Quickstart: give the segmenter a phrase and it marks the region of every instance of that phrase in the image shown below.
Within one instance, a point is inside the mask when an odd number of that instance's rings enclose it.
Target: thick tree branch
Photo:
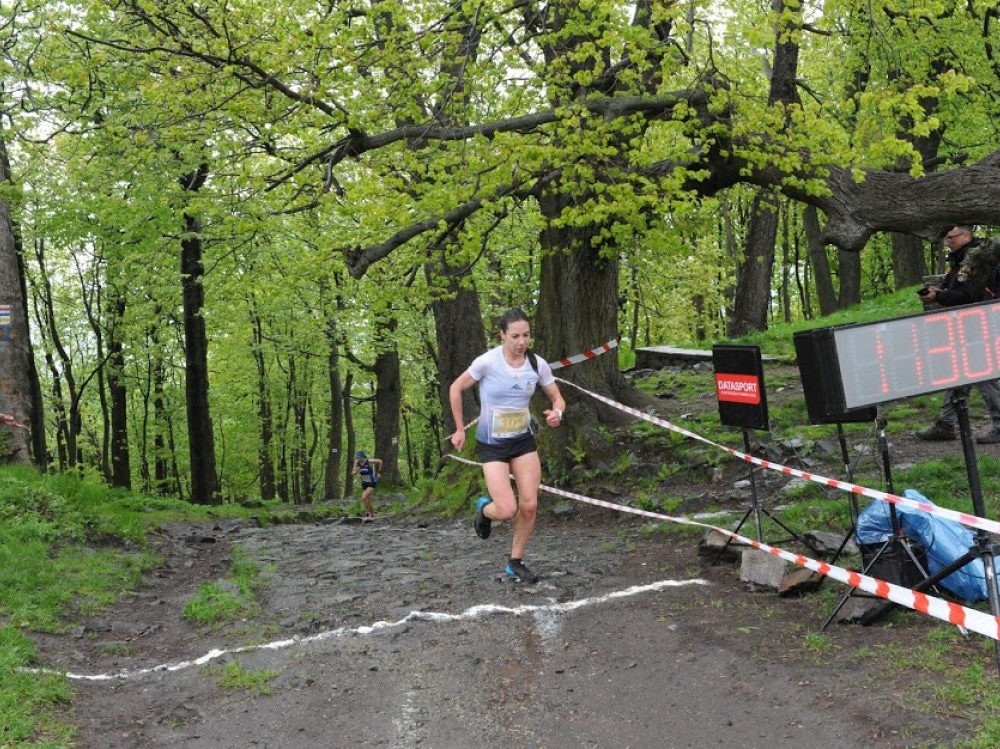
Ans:
[[[343,252],[349,272],[355,278],[361,278],[371,265],[387,256],[395,249],[421,234],[439,228],[442,222],[449,226],[462,222],[483,207],[488,199],[480,196],[474,198],[444,214],[432,216],[412,224],[397,232],[382,242],[362,248],[344,249]],[[556,179],[561,174],[561,170],[553,170],[528,184],[508,185],[500,188],[489,198],[490,202],[506,198],[521,199],[537,194],[544,185]]]
[[[974,164],[916,178],[901,172],[878,170],[854,170],[836,165],[806,165],[799,174],[789,174],[772,167],[757,167],[735,156],[724,156],[718,151],[693,163],[661,162],[648,171],[651,176],[666,174],[679,167],[708,174],[688,181],[687,188],[706,196],[741,182],[775,189],[802,203],[815,206],[827,215],[821,241],[847,251],[861,251],[873,233],[885,231],[909,234],[929,239],[938,237],[943,227],[960,223],[1000,225],[1000,202],[997,198],[997,186],[1000,182],[1000,151],[993,152]],[[790,178],[823,178],[827,192],[818,196],[788,182]],[[861,181],[854,179],[857,172],[863,176]]]
[[[347,158],[355,158],[367,152],[377,150],[396,143],[415,140],[460,141],[480,136],[490,138],[501,133],[528,133],[565,118],[567,112],[562,109],[550,109],[525,115],[472,125],[458,126],[405,125],[379,134],[370,136],[359,130],[352,130],[343,138],[304,159],[287,172],[273,178],[273,184],[280,184],[312,163],[327,161],[328,171]],[[709,94],[700,90],[690,90],[654,97],[632,96],[604,97],[574,102],[573,107],[580,107],[609,119],[642,112],[652,119],[668,117],[681,103],[701,113],[707,109]]]

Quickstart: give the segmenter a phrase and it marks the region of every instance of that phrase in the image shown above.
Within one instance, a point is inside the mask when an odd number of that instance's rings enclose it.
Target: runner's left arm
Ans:
[[[543,387],[543,392],[549,397],[552,408],[544,410],[543,414],[546,418],[546,422],[549,426],[554,428],[561,425],[566,407],[566,404],[557,384],[554,382]]]

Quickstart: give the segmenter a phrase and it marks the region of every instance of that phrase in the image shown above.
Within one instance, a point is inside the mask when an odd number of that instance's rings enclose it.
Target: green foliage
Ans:
[[[195,596],[184,608],[184,617],[192,621],[204,624],[215,624],[228,623],[255,611],[254,603],[247,600],[237,592],[229,589],[217,583],[211,583],[200,586]]]
[[[618,366],[620,370],[628,370],[635,366],[636,356],[634,349],[626,345],[619,345],[618,349]]]
[[[0,622],[0,746],[67,747],[73,730],[61,721],[62,710],[72,694],[68,681],[58,675],[33,674],[21,669],[32,664],[36,651],[23,630],[60,632],[74,625],[75,617],[101,612],[138,584],[142,575],[158,561],[144,546],[147,529],[168,520],[203,520],[227,510],[237,515],[245,512],[239,508],[204,508],[171,499],[132,494],[64,474],[43,475],[26,466],[0,466]],[[232,566],[232,597],[240,604],[233,616],[256,612],[252,591],[260,570],[237,555]],[[208,602],[198,611],[223,611],[227,595],[220,589],[205,592],[202,600]]]
[[[472,500],[486,492],[480,471],[471,469],[467,466],[449,460],[437,476],[422,480],[408,493],[407,504],[409,508],[432,514],[451,516],[469,511],[472,506]]]
[[[13,171],[24,182],[6,187],[23,235],[29,291],[42,319],[35,332],[44,392],[59,383],[89,382],[101,364],[110,330],[123,346],[133,472],[152,491],[153,464],[176,466],[181,487],[190,477],[184,420],[185,383],[178,256],[184,216],[197,217],[205,254],[205,320],[211,345],[212,412],[224,498],[235,503],[259,494],[260,454],[276,462],[289,501],[311,503],[323,492],[327,457],[346,440],[326,429],[341,402],[353,403],[358,442],[371,442],[371,421],[356,400],[376,392],[373,361],[385,352],[400,356],[400,392],[407,423],[399,445],[416,457],[414,483],[437,469],[432,458],[440,442],[435,324],[429,308],[479,288],[484,317],[510,306],[540,307],[544,235],[553,253],[586,253],[620,274],[607,319],[619,304],[620,366],[631,367],[637,346],[691,340],[702,346],[725,335],[757,184],[699,195],[707,164],[691,160],[720,146],[719,157],[766,168],[796,198],[825,192],[825,165],[920,170],[924,160],[976,157],[990,147],[998,107],[988,39],[975,9],[924,5],[886,9],[835,2],[809,21],[821,33],[801,34],[794,6],[776,15],[769,5],[732,0],[717,6],[652,4],[647,15],[609,0],[557,6],[528,25],[517,4],[381,3],[377,15],[336,3],[319,14],[308,1],[288,0],[279,14],[258,3],[197,7],[166,3],[151,23],[144,4],[100,4],[81,0],[12,13],[9,52],[2,65],[10,90],[33,92],[10,107]],[[775,270],[772,320],[815,318],[815,277],[805,257],[800,203],[781,197],[784,256]],[[762,53],[779,43],[801,45],[796,79],[809,97],[772,106]],[[62,406],[79,405],[84,471],[106,460],[99,387],[66,393]],[[862,254],[865,298],[892,289],[890,242],[875,236]],[[181,178],[203,163],[211,177],[198,191],[187,189]],[[325,367],[334,361],[340,384],[351,378],[353,392],[339,401]],[[941,154],[922,154],[913,139],[932,144],[946,130]],[[52,129],[51,137],[36,138],[39,117]],[[262,445],[264,410],[271,441]],[[350,267],[361,255],[377,264]]]
[[[81,540],[85,535],[83,515],[62,496],[50,492],[42,486],[30,486],[17,479],[0,478],[0,525],[9,528],[18,536],[45,542]]]
[[[673,498],[658,494],[639,491],[636,495],[633,505],[639,509],[664,514],[670,514],[682,504],[683,500],[679,498]]]
[[[110,533],[119,542],[143,535],[135,530],[141,524],[135,513],[117,509],[112,493],[98,487],[93,491],[77,491],[64,495],[50,491],[49,486],[70,486],[78,490],[79,483],[48,479],[16,469],[0,472],[0,509],[0,609],[14,625],[53,631],[62,629],[61,614],[71,604],[83,611],[91,611],[107,603],[137,580],[140,574],[152,564],[153,558],[137,547],[93,549],[83,544],[104,541]]]
[[[32,665],[35,655],[35,646],[19,629],[9,625],[0,626],[0,747],[34,747],[38,749],[66,747],[73,733],[72,728],[61,721],[60,717],[71,699],[71,689],[67,680],[56,674],[33,674],[23,669]]]
[[[760,346],[763,353],[794,361],[795,355],[793,333],[813,328],[874,321],[911,314],[920,310],[914,291],[918,287],[910,287],[866,301],[862,304],[846,310],[840,310],[817,321],[800,320],[792,323],[771,326],[767,331],[757,332],[734,340],[731,342]]]
[[[257,613],[260,608],[255,596],[255,584],[261,573],[259,567],[246,559],[244,555],[237,550],[234,554],[234,559],[230,569],[231,580],[224,583],[211,583],[200,586],[194,597],[184,608],[184,617],[192,621],[204,624],[224,624]]]
[[[269,695],[273,693],[269,683],[279,675],[278,671],[271,669],[252,670],[245,668],[238,660],[231,660],[221,667],[211,667],[204,669],[208,673],[218,675],[218,683],[220,687],[230,690],[243,690],[256,695]]]

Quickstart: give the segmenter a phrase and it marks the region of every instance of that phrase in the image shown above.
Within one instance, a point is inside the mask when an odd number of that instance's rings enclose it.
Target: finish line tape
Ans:
[[[599,500],[542,484],[539,489],[549,493],[612,510],[716,531],[739,543],[755,548],[863,591],[932,617],[978,633],[995,640],[1000,640],[1000,618],[980,611],[933,596],[791,552],[749,538],[722,528],[683,517],[677,517]],[[452,459],[466,464],[480,466],[478,462],[450,454]]]
[[[641,419],[658,425],[726,452],[748,463],[837,489],[875,499],[882,499],[897,505],[907,507],[972,527],[1000,535],[1000,522],[994,521],[971,514],[959,512],[928,503],[808,472],[803,471],[761,459],[715,442],[669,422],[590,391],[564,379],[557,378],[558,382],[568,385],[612,407]]]
[[[26,673],[61,675],[70,680],[101,682],[131,679],[159,672],[175,672],[205,664],[227,655],[236,655],[265,650],[279,650],[294,646],[352,635],[368,635],[416,621],[443,623],[474,620],[497,614],[508,614],[517,617],[524,615],[565,614],[581,608],[650,592],[657,592],[666,588],[693,585],[708,585],[708,581],[701,579],[686,580],[661,580],[650,584],[638,585],[599,596],[545,605],[524,605],[516,607],[509,607],[493,604],[484,604],[473,606],[457,614],[421,611],[413,611],[396,622],[381,621],[354,628],[339,628],[304,637],[295,637],[263,644],[227,649],[215,649],[196,659],[159,665],[154,667],[91,675],[57,671],[52,669],[30,668],[20,669]]]

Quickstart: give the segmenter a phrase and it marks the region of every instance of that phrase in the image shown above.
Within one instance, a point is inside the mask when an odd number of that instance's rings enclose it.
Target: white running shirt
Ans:
[[[489,444],[496,444],[507,440],[521,437],[530,432],[530,420],[529,403],[537,385],[547,386],[555,381],[550,365],[540,357],[536,357],[538,372],[534,371],[527,357],[520,368],[511,367],[503,357],[502,345],[490,350],[475,359],[467,371],[478,384],[481,409],[476,434],[477,441]]]

